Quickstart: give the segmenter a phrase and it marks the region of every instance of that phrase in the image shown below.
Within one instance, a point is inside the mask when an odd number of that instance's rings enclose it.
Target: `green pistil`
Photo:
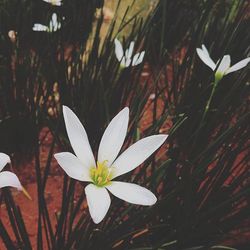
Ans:
[[[101,187],[105,186],[109,184],[112,178],[112,169],[109,167],[107,167],[107,161],[105,161],[101,163],[97,162],[97,167],[91,167],[90,170],[90,176],[92,180],[95,185]]]

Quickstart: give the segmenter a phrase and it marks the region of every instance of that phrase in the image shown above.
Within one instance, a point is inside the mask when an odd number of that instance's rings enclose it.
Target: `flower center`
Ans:
[[[109,184],[111,179],[112,179],[112,168],[107,166],[107,161],[102,161],[104,162],[97,162],[97,167],[91,167],[90,170],[90,176],[93,182],[96,186],[102,187]]]

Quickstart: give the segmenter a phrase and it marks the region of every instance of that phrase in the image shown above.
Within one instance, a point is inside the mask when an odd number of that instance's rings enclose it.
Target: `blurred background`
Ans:
[[[165,249],[169,250],[220,249],[249,249],[250,240],[249,117],[249,66],[224,77],[216,88],[208,111],[204,112],[213,88],[214,74],[197,56],[195,49],[205,43],[214,61],[220,60],[225,54],[230,54],[234,64],[250,55],[250,5],[248,0],[105,0],[64,0],[59,7],[41,0],[1,0],[0,5],[0,151],[9,154],[12,160],[11,168],[19,177],[23,185],[31,195],[33,201],[28,201],[24,195],[13,190],[3,189],[0,195],[1,210],[0,219],[0,249]],[[71,149],[67,137],[61,112],[63,104],[73,109],[82,122],[88,134],[92,149],[96,154],[101,136],[109,121],[125,106],[130,107],[130,118],[129,129],[124,148],[141,138],[152,134],[165,133],[169,134],[167,142],[159,151],[136,170],[126,175],[123,180],[137,183],[150,189],[157,195],[159,201],[153,208],[131,205],[114,198],[110,210],[101,225],[95,225],[90,219],[84,192],[85,183],[79,183],[67,177],[52,157],[54,153]],[[145,50],[145,57],[140,66],[121,68],[115,54],[114,38],[121,40],[124,48],[128,48],[131,41],[135,41],[134,53]],[[53,13],[57,13],[57,28],[48,31],[33,31],[34,23],[49,27]]]

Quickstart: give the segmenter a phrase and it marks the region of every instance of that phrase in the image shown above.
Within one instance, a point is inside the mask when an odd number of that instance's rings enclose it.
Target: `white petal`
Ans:
[[[63,113],[67,132],[71,145],[76,155],[87,168],[91,167],[96,166],[95,161],[89,142],[87,134],[84,128],[79,120],[72,110],[66,106],[63,106]]]
[[[132,66],[135,66],[140,64],[143,60],[145,53],[145,51],[143,51],[140,53],[135,54],[135,56],[133,58]]]
[[[245,67],[250,61],[250,57],[247,58],[242,60],[231,67],[226,71],[226,74],[229,74],[230,73],[238,70]]]
[[[231,55],[224,55],[217,69],[216,74],[219,74],[217,73],[224,75],[227,70],[229,69],[231,61],[230,56]]]
[[[53,24],[51,20],[49,24],[48,32],[53,32]]]
[[[22,190],[22,187],[18,178],[14,173],[8,171],[4,171],[0,173],[0,188],[7,187],[14,187],[20,190]]]
[[[122,45],[118,39],[115,39],[115,53],[117,58],[119,62],[121,61],[123,56],[124,56],[124,54],[123,50]]]
[[[99,148],[98,153],[98,162],[102,162],[108,160],[107,165],[110,166],[116,158],[123,144],[124,140],[125,139],[128,125],[129,115],[129,109],[126,107],[115,116],[111,121],[105,131],[102,137]]]
[[[126,58],[125,67],[129,67],[131,63],[131,58]]]
[[[152,205],[156,203],[157,199],[155,195],[152,192],[145,188],[135,184],[122,182],[112,181],[111,184],[106,186],[106,187],[112,194],[121,199],[133,204],[142,205]]]
[[[199,48],[196,49],[198,55],[203,62],[213,70],[217,67],[216,66],[214,62],[210,57],[209,54],[208,54],[201,49]]]
[[[132,66],[135,66],[137,62],[140,55],[140,53],[136,53],[133,58],[132,62]]]
[[[69,152],[63,152],[55,154],[54,155],[54,156],[58,163],[63,169],[67,174],[69,176],[74,179],[81,181],[91,181],[90,174],[88,167],[84,166],[78,158],[73,154]]]
[[[2,170],[5,166],[6,164],[11,162],[10,159],[10,158],[7,154],[3,153],[0,153],[0,171],[2,171]]]
[[[57,6],[61,6],[62,5],[61,0],[43,0],[43,1],[51,4]]]
[[[51,20],[53,25],[56,25],[57,23],[57,14],[55,13],[52,14],[52,19]]]
[[[205,54],[209,57],[210,57],[209,53],[205,45],[203,43],[202,45],[202,49]]]
[[[52,31],[56,31],[57,27],[57,17],[54,12],[52,15],[52,17],[49,25],[51,33]]]
[[[135,44],[133,40],[130,44],[129,48],[126,50],[125,54],[126,58],[131,58],[132,56],[133,51],[134,47],[134,43]]]
[[[62,4],[62,2],[60,1],[51,1],[52,5],[59,6],[63,5]]]
[[[120,66],[123,67],[127,67],[126,64],[126,62],[125,57],[123,57],[120,63]]]
[[[142,139],[137,142],[124,151],[115,161],[112,165],[114,168],[114,173],[113,178],[114,178],[121,175],[126,173],[134,169],[142,163],[155,151],[162,145],[167,138],[167,135],[154,135]]]
[[[92,184],[89,184],[85,189],[86,196],[90,214],[95,224],[96,223],[97,224],[101,222],[107,213],[111,202],[110,197],[106,188],[98,187]]]
[[[142,51],[140,54],[140,56],[137,62],[137,65],[141,63],[142,63],[145,53],[145,51]]]

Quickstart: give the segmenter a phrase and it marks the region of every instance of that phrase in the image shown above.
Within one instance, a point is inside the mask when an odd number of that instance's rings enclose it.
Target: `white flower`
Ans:
[[[54,32],[60,29],[61,28],[61,24],[58,20],[57,18],[57,14],[55,13],[53,13],[52,16],[52,18],[49,24],[49,32]]]
[[[141,205],[152,205],[158,200],[152,192],[145,188],[135,184],[117,181],[114,181],[114,178],[131,171],[142,163],[156,150],[163,144],[168,135],[153,135],[140,140],[131,146],[118,156],[124,141],[127,131],[129,115],[129,109],[126,107],[114,117],[106,129],[103,135],[99,146],[97,164],[96,162],[88,140],[87,133],[79,120],[72,110],[63,105],[63,113],[67,132],[70,142],[75,154],[67,152],[58,153],[54,155],[59,164],[70,177],[80,181],[92,182],[85,189],[87,201],[91,217],[95,223],[101,222],[105,216],[110,206],[111,201],[108,191],[117,197],[131,203]]]
[[[220,80],[223,76],[238,70],[245,67],[250,61],[250,57],[247,58],[242,60],[234,65],[230,67],[231,62],[230,55],[224,55],[215,73],[215,78],[218,80]],[[202,61],[214,71],[216,68],[219,61],[216,63],[211,59],[209,53],[204,44],[203,43],[202,48],[197,48],[196,50],[198,55]]]
[[[48,27],[44,25],[37,23],[36,22],[33,26],[32,30],[35,31],[48,31]]]
[[[43,0],[43,1],[55,6],[61,6],[62,4],[62,0]]]
[[[53,12],[52,17],[49,23],[49,26],[44,25],[36,23],[34,24],[32,29],[34,30],[32,31],[43,31],[50,32],[48,33],[54,32],[60,29],[61,28],[61,24],[58,20],[57,18],[57,14]]]
[[[117,58],[120,63],[121,67],[129,67],[131,64],[132,61],[132,66],[135,66],[141,63],[143,60],[145,53],[145,51],[144,51],[137,53],[131,58],[133,53],[134,45],[134,41],[131,42],[128,49],[126,49],[125,54],[122,47],[122,45],[118,39],[115,39],[115,53]]]
[[[18,178],[15,174],[9,171],[3,171],[2,170],[7,163],[10,163],[10,159],[8,155],[4,153],[0,153],[0,170],[1,171],[0,174],[0,188],[7,187],[14,187],[20,190],[23,190],[23,187],[22,187]]]

